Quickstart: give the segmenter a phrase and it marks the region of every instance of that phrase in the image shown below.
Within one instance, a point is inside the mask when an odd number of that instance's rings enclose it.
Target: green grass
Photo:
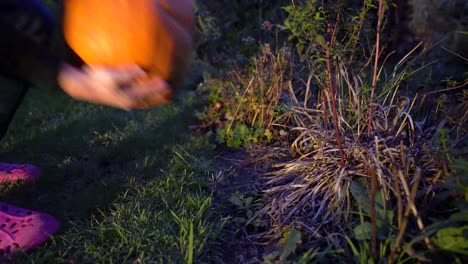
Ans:
[[[26,162],[35,164],[43,169],[43,174],[36,183],[1,187],[1,200],[24,208],[50,213],[61,221],[62,226],[58,234],[46,244],[33,252],[15,257],[13,263],[159,263],[188,262],[204,259],[206,250],[215,239],[221,227],[221,223],[214,219],[212,212],[212,200],[209,182],[211,170],[215,165],[211,160],[213,149],[208,140],[191,134],[188,128],[193,120],[193,111],[198,103],[190,94],[177,103],[149,111],[126,112],[75,101],[60,93],[49,95],[41,91],[31,90],[15,118],[7,134],[0,143],[0,160],[6,162]]]

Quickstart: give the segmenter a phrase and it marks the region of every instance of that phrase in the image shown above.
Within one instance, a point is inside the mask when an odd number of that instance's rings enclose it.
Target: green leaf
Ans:
[[[456,159],[453,163],[451,167],[457,171],[457,173],[468,173],[468,160],[458,159]]]
[[[294,253],[297,247],[301,242],[301,234],[298,230],[294,229],[290,229],[286,232],[285,237],[285,244],[280,257],[280,263],[284,263],[286,261],[287,257]]]
[[[317,34],[314,39],[318,44],[324,47],[328,46],[327,45],[327,44],[324,37],[322,36],[324,35]]]
[[[369,194],[366,183],[363,179],[357,179],[359,180],[354,180],[351,182],[350,189],[351,193],[353,197],[356,201],[358,205],[362,210],[368,214],[370,214],[370,203]]]
[[[251,204],[253,200],[253,197],[247,197],[244,201],[244,203],[245,207],[249,207]]]
[[[393,220],[394,216],[394,210],[392,210],[386,209],[386,202],[384,196],[384,194],[380,191],[375,193],[375,204],[377,213],[377,217],[386,224],[391,224]]]
[[[463,254],[468,254],[468,226],[461,227],[449,227],[440,229],[433,240],[436,245],[440,248],[447,251]]]
[[[194,237],[193,222],[190,222],[190,227],[189,240],[189,244],[187,249],[186,258],[186,262],[187,264],[191,264],[193,263],[194,247]]]
[[[345,238],[347,241],[354,255],[354,256],[358,256],[359,255],[359,251],[358,251],[356,246],[348,236],[345,236]]]
[[[253,216],[253,211],[252,210],[248,210],[246,214],[247,218],[247,219],[251,219]]]
[[[357,240],[370,240],[371,238],[371,225],[369,222],[365,222],[361,224],[360,224],[354,228],[353,233],[354,231],[354,235]]]
[[[324,19],[325,18],[321,16],[323,15],[319,12],[317,12],[314,17],[315,20],[319,21],[323,21]]]
[[[239,207],[242,207],[242,203],[243,204],[241,200],[236,196],[234,196],[234,195],[230,197],[229,200],[231,203]]]
[[[468,222],[468,211],[463,211],[461,212],[455,213],[451,215],[449,219],[453,221]]]
[[[242,143],[239,139],[235,138],[230,138],[226,140],[226,142],[227,146],[233,148],[237,148],[241,146],[242,144]]]
[[[369,190],[366,183],[363,179],[358,179],[360,180],[355,180],[351,182],[350,189],[352,195],[361,209],[367,214],[370,215],[371,211],[370,209],[371,207],[370,205]],[[380,220],[380,228],[384,224],[392,224],[394,217],[394,210],[386,209],[386,202],[383,193],[379,191],[375,193],[375,207],[377,215],[378,220]]]
[[[266,129],[264,133],[265,138],[266,136],[267,142],[270,142],[272,139],[274,135],[273,134],[271,131],[272,130]]]

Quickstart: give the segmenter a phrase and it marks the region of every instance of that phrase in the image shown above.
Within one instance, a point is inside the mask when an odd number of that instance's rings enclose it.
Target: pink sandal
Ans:
[[[8,257],[17,251],[28,251],[46,242],[52,234],[54,234],[59,228],[60,224],[55,218],[47,214],[20,208],[1,202],[0,203],[0,258]]]
[[[32,165],[28,164],[12,164],[4,163],[0,162],[0,184],[10,182],[15,182],[21,180],[28,182],[36,180],[40,173],[40,169]]]

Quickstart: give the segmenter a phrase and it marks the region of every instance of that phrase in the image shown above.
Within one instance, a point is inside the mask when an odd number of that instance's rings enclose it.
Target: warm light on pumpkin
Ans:
[[[117,65],[128,63],[136,63],[149,72],[150,75],[157,75],[169,81],[170,85],[177,86],[181,82],[188,68],[190,62],[192,49],[191,36],[193,9],[191,0],[64,0],[64,36],[70,47],[88,64]]]

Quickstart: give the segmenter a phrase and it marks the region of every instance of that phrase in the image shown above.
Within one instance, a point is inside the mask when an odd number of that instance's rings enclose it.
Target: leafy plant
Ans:
[[[293,255],[301,244],[301,232],[298,230],[293,228],[289,228],[285,230],[281,243],[281,250],[275,251],[267,256],[265,259],[265,264],[282,263],[289,263],[288,258]]]
[[[225,143],[230,147],[236,148],[251,143],[269,142],[272,138],[274,133],[272,125],[276,117],[280,115],[282,110],[280,102],[288,80],[287,71],[291,64],[287,49],[272,51],[268,45],[264,45],[262,55],[252,58],[252,63],[250,68],[241,72],[231,72],[229,81],[222,82],[214,80],[205,84],[210,86],[210,90],[209,95],[210,105],[201,116],[207,127],[216,125],[216,134],[218,142]]]
[[[448,181],[444,187],[445,191],[439,194],[444,201],[448,200],[448,195],[452,197],[451,204],[445,204],[446,209],[456,208],[455,212],[450,215],[447,220],[439,220],[435,222],[440,224],[428,230],[435,234],[430,238],[440,250],[452,252],[464,255],[468,255],[468,161],[461,159],[453,160],[452,169],[454,170],[454,174]]]
[[[250,220],[253,216],[254,212],[253,201],[254,203],[254,197],[250,196],[246,196],[237,192],[236,191],[229,199],[230,202],[237,207],[237,210],[239,210],[245,213],[245,218],[241,217],[237,217],[237,218],[233,220],[238,223],[243,224]]]

